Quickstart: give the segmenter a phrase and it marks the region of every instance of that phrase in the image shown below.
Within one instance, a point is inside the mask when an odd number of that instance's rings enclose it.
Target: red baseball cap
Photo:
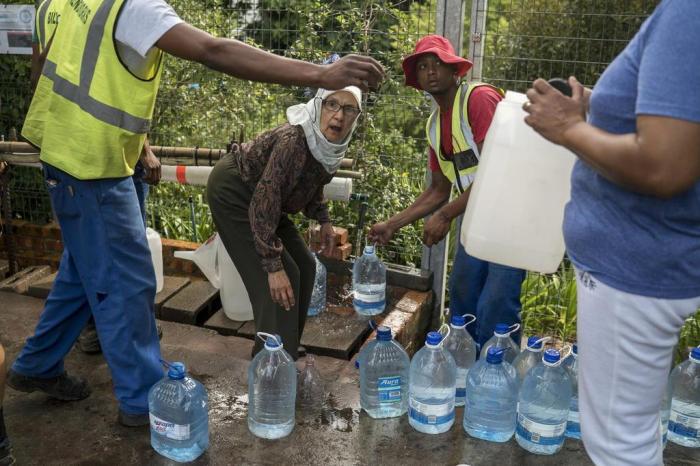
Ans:
[[[473,65],[471,61],[456,55],[454,49],[449,40],[442,36],[438,35],[426,35],[417,42],[413,53],[405,58],[402,63],[402,67],[405,75],[405,85],[413,87],[419,90],[423,90],[417,82],[416,62],[419,57],[425,54],[431,53],[437,55],[442,62],[456,66],[458,76],[464,76]]]

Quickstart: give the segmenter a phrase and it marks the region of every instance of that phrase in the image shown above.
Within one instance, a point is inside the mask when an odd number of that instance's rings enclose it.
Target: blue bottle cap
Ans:
[[[558,350],[551,348],[546,350],[545,350],[543,358],[544,361],[548,363],[553,363],[551,364],[558,362],[560,359],[560,354]]]
[[[576,355],[578,354],[577,348],[577,344],[575,342],[572,347],[572,353]]]
[[[494,346],[488,347],[487,356],[487,363],[492,364],[502,364],[503,358],[506,348],[499,348]]]
[[[185,378],[186,370],[185,365],[181,362],[174,362],[169,364],[168,377],[173,380],[179,380]]]
[[[426,343],[426,344],[434,346],[439,344],[442,340],[442,335],[438,332],[432,331],[427,334]]]
[[[358,369],[360,368],[360,365],[359,360],[356,359],[355,362],[355,368]]]
[[[466,320],[464,316],[456,314],[452,314],[451,319],[451,324],[455,326],[461,327],[466,325]]]
[[[380,326],[377,328],[376,339],[382,341],[389,341],[392,339],[392,335],[391,330],[389,327],[385,326]]]
[[[536,349],[541,349],[542,347],[542,341],[537,341],[541,338],[537,336],[530,336],[528,339],[527,343],[527,347],[529,348]]]
[[[507,334],[509,332],[509,328],[508,324],[502,323],[500,323],[496,325],[494,332],[494,334],[498,334],[503,335]]]
[[[275,335],[276,339],[274,338],[270,338],[268,337],[265,342],[265,348],[270,349],[276,349],[280,347],[281,339],[280,335]]]
[[[698,362],[700,362],[700,347],[696,347],[691,350],[690,357]]]
[[[375,249],[373,245],[366,245],[364,249],[364,254],[367,255],[372,255],[375,253]]]

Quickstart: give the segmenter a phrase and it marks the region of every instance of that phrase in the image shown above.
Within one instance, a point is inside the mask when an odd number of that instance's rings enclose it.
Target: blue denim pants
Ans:
[[[48,378],[60,375],[64,370],[64,357],[69,352],[89,318],[93,316],[104,356],[111,371],[114,389],[121,411],[130,414],[148,413],[147,397],[150,387],[161,378],[160,349],[153,311],[156,285],[155,276],[133,181],[130,177],[98,180],[79,180],[52,166],[44,164],[45,179],[54,211],[61,227],[64,249],[57,276],[33,336],[29,338],[13,365],[13,370],[27,376]]]
[[[503,323],[510,325],[520,322],[520,315],[521,305],[520,300],[521,288],[526,272],[522,270],[481,260],[468,255],[460,243],[455,256],[449,283],[450,299],[450,312],[460,314],[472,314],[476,316],[476,321],[468,325],[467,329],[477,344],[479,348],[492,337],[496,324]],[[520,331],[510,334],[516,343],[520,345]]]

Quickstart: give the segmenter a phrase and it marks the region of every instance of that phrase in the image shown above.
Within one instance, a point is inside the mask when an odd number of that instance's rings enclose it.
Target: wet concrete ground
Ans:
[[[591,465],[580,442],[567,440],[563,450],[550,458],[528,454],[512,440],[505,444],[496,444],[473,439],[465,435],[461,427],[462,410],[458,410],[456,423],[448,433],[432,436],[417,433],[408,424],[406,417],[381,421],[373,420],[359,410],[358,374],[351,362],[322,357],[317,358],[317,365],[324,378],[327,396],[322,413],[305,419],[297,415],[297,426],[289,437],[275,441],[257,439],[247,429],[247,372],[252,341],[234,337],[224,337],[203,328],[163,322],[162,352],[166,359],[184,361],[192,375],[208,388],[210,409],[210,449],[194,464],[299,465],[354,465],[375,464],[398,465],[466,464],[473,465]],[[151,448],[148,428],[126,428],[116,424],[117,406],[112,393],[110,376],[102,355],[87,356],[74,349],[66,360],[67,371],[87,377],[94,392],[87,400],[76,402],[61,402],[49,399],[41,393],[25,394],[6,389],[5,414],[18,465],[80,464],[133,465],[152,465],[175,464],[156,454]],[[26,337],[31,335],[44,301],[19,295],[0,292],[0,338],[12,362]],[[666,465],[699,465],[697,452],[670,444],[666,451]]]

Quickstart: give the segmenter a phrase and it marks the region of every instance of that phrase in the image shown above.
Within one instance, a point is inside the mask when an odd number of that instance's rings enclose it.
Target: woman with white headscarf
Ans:
[[[330,254],[333,231],[327,207],[323,202],[323,188],[332,179],[346,152],[361,111],[361,90],[351,86],[338,91],[319,90],[314,98],[307,103],[287,108],[288,123],[263,133],[251,142],[236,147],[215,166],[208,180],[207,197],[214,221],[222,241],[242,278],[252,303],[256,330],[280,335],[288,352],[296,360],[315,278],[315,260],[288,215],[301,212],[320,223],[324,254]],[[253,355],[262,348],[261,342],[256,339]]]

